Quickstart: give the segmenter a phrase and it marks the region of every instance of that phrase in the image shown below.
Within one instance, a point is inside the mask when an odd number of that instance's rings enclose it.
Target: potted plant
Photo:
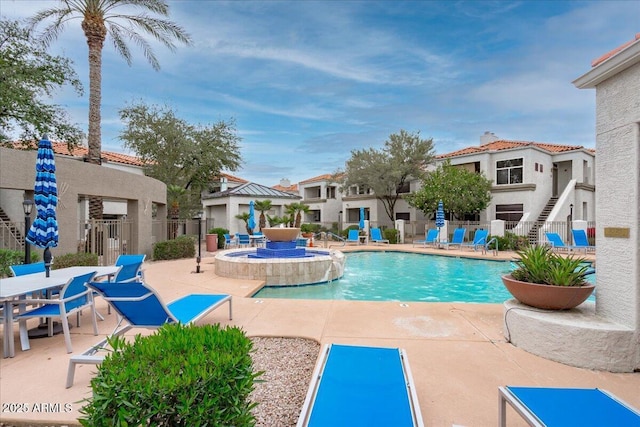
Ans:
[[[553,310],[561,310],[574,308],[584,302],[591,294],[596,286],[584,280],[589,267],[584,258],[577,258],[571,255],[565,257],[555,253],[548,246],[532,246],[517,252],[519,259],[515,261],[517,268],[509,274],[502,276],[502,281],[509,292],[522,303],[538,308]]]
[[[303,223],[300,227],[301,233],[304,238],[312,238],[315,230],[315,224]]]

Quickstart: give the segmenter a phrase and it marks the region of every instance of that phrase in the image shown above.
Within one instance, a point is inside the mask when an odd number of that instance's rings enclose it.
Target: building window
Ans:
[[[407,181],[397,188],[397,194],[403,194],[410,193],[411,191],[410,186],[410,182]]]
[[[328,187],[326,187],[326,198],[329,199],[335,199],[336,197],[336,187],[332,186]]]
[[[523,204],[505,204],[503,205],[496,205],[496,219],[500,220],[509,221],[518,221],[522,218],[523,214]]]
[[[523,158],[518,159],[502,160],[496,162],[496,169],[497,185],[515,184],[523,183]]]

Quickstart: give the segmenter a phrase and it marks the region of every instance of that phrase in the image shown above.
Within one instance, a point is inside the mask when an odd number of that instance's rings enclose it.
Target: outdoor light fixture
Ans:
[[[27,199],[22,202],[25,219],[25,224],[24,239],[25,249],[24,264],[31,264],[30,249],[30,245],[26,239],[28,232],[30,228],[30,221],[31,217],[30,216],[33,208],[34,202],[31,200]]]
[[[198,221],[198,251],[197,262],[196,273],[200,273],[201,251],[202,222],[203,212],[199,211],[196,216],[196,217]]]

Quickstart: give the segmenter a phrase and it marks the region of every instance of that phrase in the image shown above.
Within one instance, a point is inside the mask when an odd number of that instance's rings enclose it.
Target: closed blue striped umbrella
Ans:
[[[359,226],[360,229],[364,229],[365,225],[365,209],[364,207],[360,207]]]
[[[445,217],[442,200],[438,201],[438,205],[436,213],[435,225],[439,228],[444,226],[445,224]]]
[[[30,244],[45,249],[44,257],[47,278],[49,275],[49,271],[51,260],[51,254],[49,248],[58,246],[58,224],[56,216],[56,210],[58,202],[58,196],[55,171],[56,172],[54,155],[51,143],[45,134],[39,143],[36,161],[36,175],[34,189],[35,196],[34,201],[37,212],[37,216],[28,232],[26,239]]]
[[[249,204],[249,216],[247,224],[250,229],[253,230],[256,226],[255,217],[255,213],[254,202],[252,199]]]

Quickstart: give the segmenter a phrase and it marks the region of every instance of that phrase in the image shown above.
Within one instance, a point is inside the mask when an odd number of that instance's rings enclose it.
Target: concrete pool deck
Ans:
[[[188,293],[230,293],[233,297],[234,320],[228,321],[226,307],[209,314],[201,323],[220,323],[240,326],[250,336],[304,337],[327,343],[356,344],[405,348],[407,352],[425,425],[432,426],[492,426],[498,423],[498,387],[504,385],[583,387],[600,387],[640,409],[640,373],[612,373],[571,367],[535,356],[506,342],[502,333],[503,304],[425,303],[263,299],[247,298],[261,287],[261,282],[217,277],[214,271],[213,254],[205,254],[201,266],[202,274],[194,274],[196,266],[194,259],[145,263],[145,279],[168,301]],[[75,425],[83,399],[90,395],[89,382],[96,367],[88,365],[78,365],[74,386],[68,390],[64,388],[69,356],[66,352],[62,335],[31,341],[31,351],[21,352],[16,324],[14,331],[17,346],[15,359],[0,359],[0,422],[33,422]],[[347,251],[368,249],[377,250],[398,249],[455,256],[480,256],[479,252],[414,248],[409,245],[379,246],[351,246],[339,249]],[[92,334],[91,322],[85,317],[81,327],[71,329],[74,353],[80,353],[100,340]],[[98,322],[100,335],[110,334],[115,324],[115,314],[107,315],[106,302],[97,298],[96,305],[107,320]],[[512,409],[508,409],[509,425],[525,425]],[[500,258],[512,259],[513,253],[500,253]],[[27,408],[29,412],[15,413],[18,407]]]

